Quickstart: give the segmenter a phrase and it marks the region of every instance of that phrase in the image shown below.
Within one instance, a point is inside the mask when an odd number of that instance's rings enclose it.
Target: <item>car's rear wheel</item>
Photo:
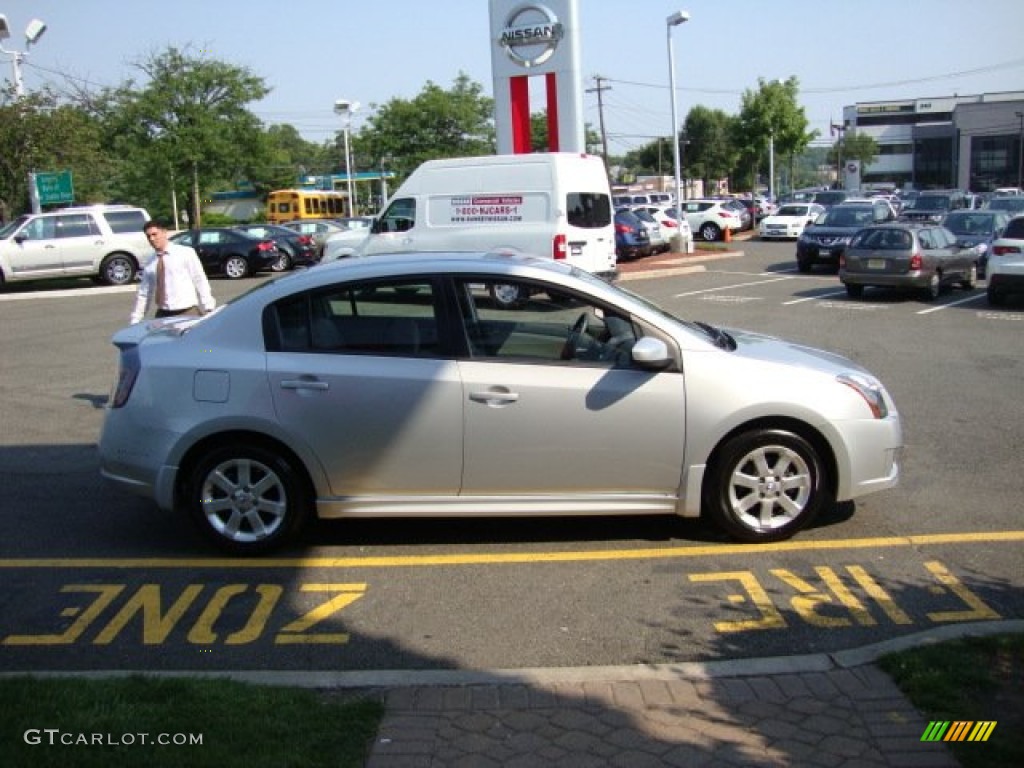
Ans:
[[[939,297],[941,290],[941,279],[939,274],[935,273],[931,277],[926,287],[921,290],[921,298],[926,301],[933,301]]]
[[[123,254],[110,254],[102,261],[99,271],[99,280],[106,285],[127,285],[135,280],[137,269],[134,261],[130,256]]]
[[[711,222],[707,222],[701,226],[699,231],[703,240],[710,242],[718,240],[721,236],[721,229],[715,224]]]
[[[978,268],[976,264],[972,264],[969,269],[964,279],[960,283],[962,288],[966,290],[973,290],[976,288],[978,279]]]
[[[705,503],[715,522],[732,537],[740,541],[753,543],[776,541],[788,538],[810,523],[830,498],[821,457],[811,443],[795,433],[777,429],[754,429],[731,438],[716,452],[705,487]]]
[[[279,257],[271,266],[271,271],[278,273],[288,271],[292,265],[292,260],[288,253],[282,250],[279,250]]]
[[[851,298],[859,298],[863,295],[864,289],[864,285],[847,283],[845,285],[847,295]]]
[[[244,257],[237,255],[232,255],[227,258],[224,264],[224,272],[227,277],[231,279],[238,279],[243,278],[249,273],[249,267],[248,263]]]
[[[989,287],[986,293],[987,301],[990,306],[1002,306],[1005,302],[1005,295]]]
[[[190,514],[204,534],[220,548],[236,554],[258,554],[281,546],[302,527],[308,514],[308,502],[301,477],[287,458],[257,445],[228,444],[214,448],[199,459],[188,479],[186,500]]]

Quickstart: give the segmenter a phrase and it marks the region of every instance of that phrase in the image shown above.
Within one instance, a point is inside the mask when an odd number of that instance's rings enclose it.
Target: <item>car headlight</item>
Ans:
[[[980,254],[985,254],[988,250],[988,243],[979,243],[976,247],[979,253]]]
[[[887,417],[888,413],[883,387],[879,381],[870,376],[857,372],[850,372],[837,375],[836,380],[840,383],[849,387],[855,391],[862,397],[876,419],[881,419]]]

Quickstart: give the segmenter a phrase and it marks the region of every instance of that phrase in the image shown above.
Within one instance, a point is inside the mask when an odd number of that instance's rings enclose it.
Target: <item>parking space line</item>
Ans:
[[[842,295],[846,293],[845,289],[838,291],[832,291],[814,296],[806,297],[785,302],[783,302],[783,306],[793,305],[810,301],[813,301],[834,296]]]
[[[55,298],[62,298],[74,296],[101,296],[113,293],[124,293],[137,291],[137,285],[127,285],[125,286],[110,286],[102,287],[98,286],[83,288],[5,294],[0,296],[0,302],[10,301]]]
[[[696,295],[752,286],[790,280],[793,278],[787,277],[780,277],[771,279],[731,285],[714,288],[681,293],[674,296],[674,298],[679,298]]]
[[[980,299],[985,297],[985,293],[981,293],[972,295],[958,301],[951,302],[919,311],[915,314],[924,315],[943,310],[950,307],[954,307],[959,305]]]

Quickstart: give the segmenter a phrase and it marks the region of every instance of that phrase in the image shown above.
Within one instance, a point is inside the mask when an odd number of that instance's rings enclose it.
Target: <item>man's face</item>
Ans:
[[[145,234],[150,245],[157,251],[162,251],[166,249],[168,242],[168,234],[165,229],[158,227],[150,227],[145,230]]]

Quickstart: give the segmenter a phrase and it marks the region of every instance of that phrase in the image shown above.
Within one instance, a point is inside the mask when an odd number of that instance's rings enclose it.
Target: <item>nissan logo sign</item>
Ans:
[[[564,28],[550,8],[535,4],[522,4],[511,11],[502,30],[499,43],[513,61],[527,68],[542,64],[552,56],[564,35]]]

